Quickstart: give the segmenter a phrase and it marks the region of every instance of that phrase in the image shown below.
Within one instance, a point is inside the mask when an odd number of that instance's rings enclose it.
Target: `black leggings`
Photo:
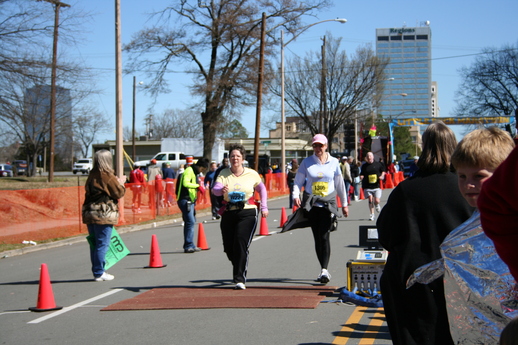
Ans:
[[[313,206],[309,212],[309,219],[315,243],[315,249],[321,268],[327,269],[329,262],[331,252],[330,239],[330,230],[332,222],[331,213],[327,208]]]
[[[223,245],[224,251],[227,255],[228,259],[232,262],[233,268],[233,279],[234,283],[245,283],[248,261],[249,251],[249,247],[255,233],[257,222],[257,209],[247,209],[232,211],[226,211],[223,215],[220,225],[223,241]]]

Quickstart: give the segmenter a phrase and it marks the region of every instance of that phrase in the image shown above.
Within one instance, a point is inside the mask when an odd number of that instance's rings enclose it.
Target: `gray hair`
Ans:
[[[102,172],[105,172],[114,173],[113,166],[113,157],[110,151],[109,151],[105,149],[101,149],[103,150],[96,151],[94,155],[93,162],[93,169],[97,169]]]

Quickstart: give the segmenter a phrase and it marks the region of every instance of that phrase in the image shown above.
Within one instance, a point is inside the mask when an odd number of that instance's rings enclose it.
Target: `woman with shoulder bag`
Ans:
[[[126,180],[125,175],[120,178],[115,176],[113,168],[113,161],[112,154],[107,150],[100,150],[95,153],[93,161],[93,167],[87,179],[85,186],[85,199],[82,209],[83,224],[87,224],[89,234],[93,239],[93,246],[90,247],[90,255],[92,266],[92,271],[95,281],[100,281],[113,280],[114,276],[105,272],[104,268],[105,264],[105,256],[110,244],[111,235],[113,226],[118,223],[119,217],[118,200],[124,196],[125,192],[124,184]]]

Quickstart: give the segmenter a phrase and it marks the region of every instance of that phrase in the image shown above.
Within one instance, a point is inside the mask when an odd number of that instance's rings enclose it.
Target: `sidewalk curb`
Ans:
[[[67,245],[70,245],[82,242],[86,242],[86,234],[84,234],[62,240],[52,242],[44,243],[17,249],[6,251],[0,253],[0,259],[2,259],[25,254],[41,250],[49,249]],[[117,232],[120,234],[143,230],[165,225],[178,223],[176,224],[181,226],[182,221],[177,218],[143,224],[134,224],[126,226],[123,225],[117,228]],[[202,217],[211,215],[210,209],[207,209],[207,211],[203,213],[197,213],[197,216]],[[288,196],[286,195],[267,199],[270,201],[276,200]]]
[[[86,234],[82,234],[73,237],[57,241],[39,244],[22,248],[7,251],[0,253],[2,259],[25,254],[42,250],[55,248],[67,245],[70,245],[82,242],[86,242]],[[171,219],[144,224],[135,224],[117,227],[117,232],[120,234],[143,230],[165,225],[178,223],[179,226],[183,222],[178,222],[178,218],[173,219]],[[209,215],[211,212],[208,212],[197,215],[202,216]]]

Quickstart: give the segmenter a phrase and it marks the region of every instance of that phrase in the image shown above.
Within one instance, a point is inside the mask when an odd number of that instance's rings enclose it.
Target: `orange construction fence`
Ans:
[[[0,198],[5,201],[0,205],[0,244],[6,244],[21,243],[26,240],[36,242],[52,239],[70,237],[80,235],[87,235],[86,225],[82,224],[81,211],[85,193],[84,186],[72,187],[23,190],[0,190]],[[175,190],[176,180],[166,180],[157,185],[153,181],[143,186],[139,186],[132,184],[126,184],[126,194],[119,202],[120,218],[117,227],[141,223],[153,220],[160,216],[170,216],[181,213],[176,203]],[[289,190],[286,181],[286,175],[282,173],[264,175],[264,182],[267,189],[269,198],[288,194]],[[207,189],[204,193],[199,193],[196,205],[196,211],[211,208],[209,191]],[[140,211],[138,205],[138,198],[140,194]]]

